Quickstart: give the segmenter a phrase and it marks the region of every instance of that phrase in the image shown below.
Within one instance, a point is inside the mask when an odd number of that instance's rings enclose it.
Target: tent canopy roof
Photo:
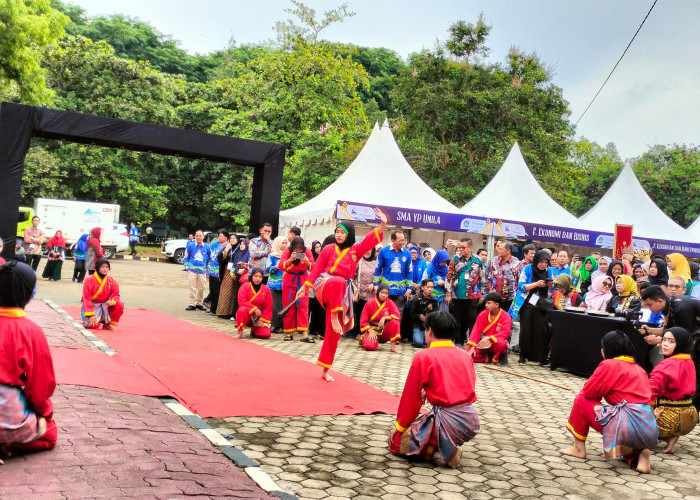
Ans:
[[[580,217],[581,224],[591,229],[608,232],[614,232],[614,224],[626,224],[633,225],[633,236],[638,237],[655,238],[672,241],[691,242],[692,238],[689,232],[675,222],[667,215],[653,202],[639,182],[629,163],[622,170],[612,185],[601,199],[586,213]]]
[[[362,203],[414,208],[420,210],[457,213],[458,209],[436,193],[419,177],[405,159],[398,146],[387,121],[381,126],[375,125],[364,147],[355,159],[340,177],[317,196],[296,207],[282,211],[280,215],[280,226],[304,225],[331,220],[338,199]]]
[[[687,229],[687,231],[694,240],[699,241],[700,241],[700,215]]]
[[[462,207],[461,211],[469,215],[524,222],[536,223],[544,225],[574,228],[580,227],[580,223],[576,217],[567,211],[547,194],[537,181],[529,169],[516,142],[512,147],[505,161],[495,175],[479,194]]]

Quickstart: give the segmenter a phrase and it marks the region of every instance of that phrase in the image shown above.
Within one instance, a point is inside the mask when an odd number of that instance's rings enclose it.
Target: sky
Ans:
[[[449,26],[459,20],[475,22],[481,12],[492,29],[487,44],[491,50],[488,61],[504,62],[510,46],[516,46],[525,52],[535,52],[554,73],[554,83],[561,88],[570,106],[572,123],[577,121],[617,61],[652,5],[654,0],[479,0],[347,0],[348,7],[357,14],[322,31],[321,38],[368,47],[387,47],[405,59],[411,53],[434,48],[437,39],[446,40]],[[659,0],[619,66],[576,129],[576,135],[604,145],[613,141],[623,159],[639,156],[655,144],[700,144],[700,39],[697,35],[697,22],[700,18],[700,1]],[[233,40],[238,44],[257,43],[275,38],[274,24],[291,16],[284,11],[294,5],[288,0],[65,0],[84,9],[89,17],[120,13],[146,21],[162,33],[172,36],[186,52],[204,54],[223,49]],[[305,4],[315,9],[320,17],[323,11],[339,6],[340,0],[305,0]]]

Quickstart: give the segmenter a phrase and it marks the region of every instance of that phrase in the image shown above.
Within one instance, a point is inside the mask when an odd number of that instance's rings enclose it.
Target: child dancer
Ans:
[[[398,309],[394,302],[389,299],[390,286],[385,283],[380,283],[376,291],[376,296],[374,300],[369,300],[363,309],[360,321],[362,336],[359,340],[361,346],[366,350],[376,350],[379,343],[391,342],[391,352],[399,353],[396,347],[396,342],[401,339],[400,330],[400,314]],[[365,342],[365,337],[367,337],[368,342]]]
[[[271,334],[270,325],[271,321],[273,300],[270,289],[263,283],[263,270],[260,268],[253,268],[250,273],[249,281],[241,284],[238,294],[238,310],[236,314],[237,332],[236,338],[242,338],[243,334],[243,329],[246,325],[251,327],[251,335],[254,337],[264,339],[270,338]]]

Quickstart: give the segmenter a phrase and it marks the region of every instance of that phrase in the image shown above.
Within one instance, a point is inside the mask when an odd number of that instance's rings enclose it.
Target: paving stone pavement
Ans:
[[[304,499],[334,498],[431,499],[567,498],[571,499],[627,497],[700,499],[700,429],[680,439],[674,455],[663,455],[659,446],[652,455],[652,474],[641,475],[631,470],[621,461],[607,462],[603,459],[601,436],[592,431],[587,444],[589,458],[585,461],[561,456],[557,449],[571,445],[572,439],[565,426],[573,399],[585,382],[584,378],[531,364],[523,366],[513,362],[503,369],[564,387],[568,390],[493,370],[477,364],[477,403],[481,424],[481,434],[464,446],[461,462],[457,469],[446,468],[438,459],[435,464],[410,463],[389,453],[386,438],[394,420],[394,415],[322,416],[283,418],[242,418],[206,419],[222,434],[235,433],[233,444],[259,463],[280,487]],[[374,352],[362,352],[353,340],[341,340],[334,369],[383,390],[400,395],[415,349],[404,345],[402,355],[392,355],[386,345]],[[308,361],[316,361],[321,342],[314,345],[282,341],[282,335],[273,335],[272,339],[251,341]],[[193,317],[194,322],[232,333],[224,321],[202,316]]]
[[[169,498],[270,498],[255,482],[221,453],[202,435],[169,410],[159,399],[125,394],[84,387],[60,385],[53,396],[56,420],[59,429],[58,444],[54,450],[35,454],[10,457],[0,468],[0,498]],[[27,309],[27,315],[44,329],[50,344],[93,350],[99,350],[56,312],[40,301],[32,301]]]

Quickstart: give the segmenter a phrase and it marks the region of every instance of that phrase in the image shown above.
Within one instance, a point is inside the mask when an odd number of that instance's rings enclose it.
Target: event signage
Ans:
[[[380,208],[390,215],[393,224],[408,228],[418,228],[473,233],[498,237],[559,243],[607,249],[612,249],[614,245],[614,234],[577,228],[572,228],[534,224],[525,222],[482,217],[455,213],[437,212],[370,204],[339,200],[336,205],[335,215],[337,220],[348,220],[372,223],[379,223],[379,219],[372,208],[376,207]],[[655,253],[666,254],[677,252],[689,257],[700,258],[700,243],[690,243],[635,237],[633,243],[635,250],[650,250]]]

